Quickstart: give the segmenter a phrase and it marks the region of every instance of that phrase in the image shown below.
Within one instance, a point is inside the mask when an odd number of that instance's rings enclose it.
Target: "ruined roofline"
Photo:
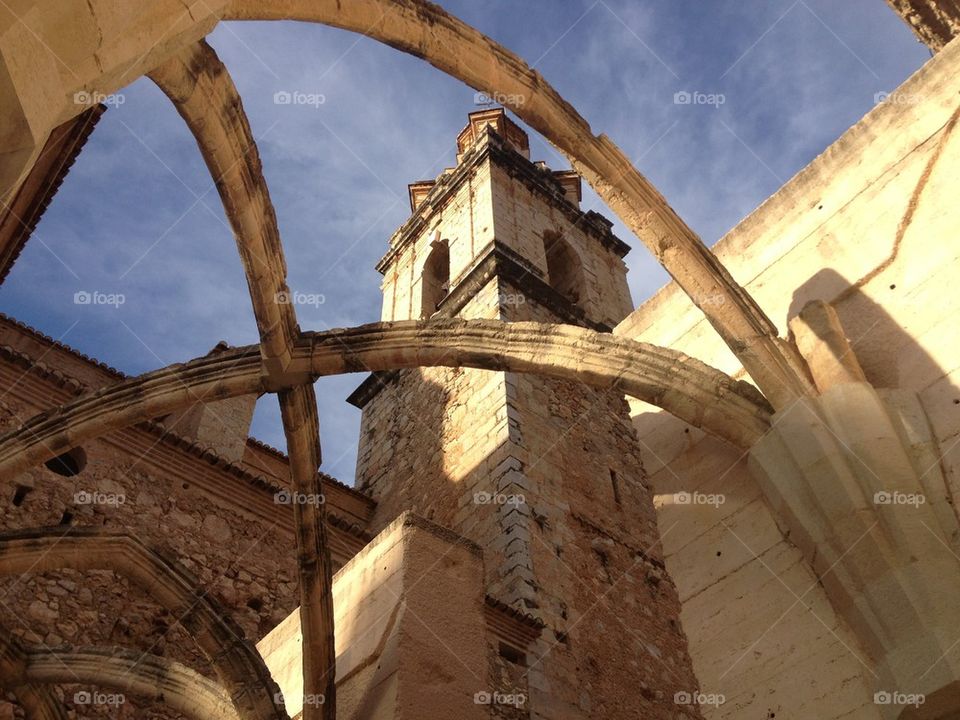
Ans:
[[[457,167],[438,176],[432,189],[420,203],[409,219],[391,236],[389,249],[375,267],[382,275],[399,253],[422,232],[434,215],[442,209],[460,186],[485,160],[489,159],[567,215],[572,224],[600,242],[622,258],[630,252],[631,247],[612,232],[613,223],[601,214],[591,210],[584,212],[569,200],[560,181],[553,176],[553,171],[543,169],[521,155],[488,124],[483,129],[473,146],[466,151]],[[421,185],[430,181],[419,181],[414,185]]]
[[[17,192],[10,200],[9,205],[0,215],[0,285],[4,282],[79,155],[106,108],[102,103],[91,107],[83,113],[55,128],[51,133],[33,168]]]
[[[290,489],[285,485],[277,484],[265,475],[252,472],[242,464],[228,460],[210,448],[174,432],[161,422],[154,420],[149,420],[133,426],[133,428],[149,433],[165,445],[182,451],[240,480],[257,489],[273,494]],[[90,387],[61,370],[57,370],[8,345],[0,345],[0,359],[16,364],[28,372],[78,397],[91,391]],[[369,533],[355,523],[328,512],[331,523],[363,540],[369,539]],[[368,503],[376,503],[371,497],[325,473],[320,473],[325,482]],[[289,461],[285,454],[253,438],[247,438],[247,443],[256,447],[269,448],[285,461]],[[35,332],[39,337],[46,337]]]
[[[100,371],[107,373],[117,380],[129,379],[127,374],[92,357],[87,355],[65,343],[54,338],[23,322],[4,313],[0,312],[0,323],[7,322],[18,330],[29,335],[40,342],[62,351]]]
[[[14,361],[26,370],[30,370],[40,373],[44,379],[51,380],[60,387],[78,396],[96,389],[60,370],[55,370],[27,354],[7,345],[2,345],[0,351],[4,357]],[[108,373],[118,380],[125,380],[131,376],[75,349],[0,311],[0,322],[6,322],[41,342],[68,353],[73,357],[99,370]],[[375,502],[372,498],[331,475],[318,471],[324,482],[330,483],[351,494],[370,502]],[[290,460],[286,453],[261,441],[252,436],[247,436],[246,445],[265,451],[286,463]],[[252,477],[259,476],[245,469],[238,463],[232,463],[222,458],[210,449],[184,438],[172,431],[166,430],[167,435],[196,447],[209,454],[216,455],[217,459],[235,467]],[[144,425],[155,425],[164,427],[162,423],[154,421]]]

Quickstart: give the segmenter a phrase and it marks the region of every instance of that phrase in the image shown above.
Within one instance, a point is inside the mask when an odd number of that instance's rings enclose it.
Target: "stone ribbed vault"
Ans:
[[[92,528],[56,528],[18,531],[0,534],[0,575],[18,575],[65,569],[82,570],[109,569],[128,578],[179,618],[179,622],[191,634],[217,674],[239,718],[245,720],[286,719],[287,715],[277,701],[278,689],[256,648],[245,638],[242,630],[181,565],[129,535]],[[31,689],[36,687],[38,681],[25,672],[33,661],[11,662],[10,652],[4,652],[0,664],[4,671],[3,684],[16,686],[21,677]],[[111,686],[117,682],[116,670],[122,659],[115,663],[101,662],[102,668],[87,674],[89,680]],[[31,692],[40,702],[44,702],[43,691]],[[198,696],[197,703],[214,691],[210,690]]]
[[[85,109],[70,100],[78,90],[115,91],[147,73],[173,102],[194,136],[221,196],[243,263],[260,337],[259,346],[233,350],[127,380],[35,417],[0,439],[0,473],[14,474],[89,439],[197,403],[252,393],[278,392],[290,457],[291,483],[300,493],[319,493],[320,445],[312,381],[319,376],[354,371],[440,365],[540,373],[622,390],[742,448],[754,447],[770,427],[770,416],[818,394],[807,364],[795,344],[783,339],[764,312],[609,138],[595,135],[587,123],[531,66],[498,44],[426,0],[209,0],[184,13],[182,2],[151,0],[138,4],[136,20],[124,15],[127,23],[94,22],[95,38],[87,15],[127,12],[101,2],[59,3],[53,0],[14,3],[23,15],[41,10],[57,21],[41,26],[28,41],[75,59],[73,78],[41,63],[2,64],[4,96],[0,117],[10,129],[0,162],[5,197],[18,190],[52,129]],[[568,326],[448,320],[373,325],[324,333],[299,333],[294,306],[279,302],[286,290],[286,269],[276,219],[255,143],[238,94],[225,68],[202,39],[220,19],[309,21],[358,32],[419,57],[477,89],[516,99],[510,109],[554,144],[656,257],[708,319],[764,394],[675,351]],[[198,600],[187,621],[213,662],[240,718],[286,718],[274,701],[271,681],[254,649],[237,638],[228,620],[173,566],[127,537],[72,531],[55,543],[44,533],[9,536],[0,541],[0,573],[68,567],[107,567],[135,578],[173,608]],[[327,703],[305,709],[304,720],[336,717],[330,565],[322,505],[304,505],[296,513],[304,653],[304,692],[325,695]],[[63,714],[28,676],[18,691],[31,717],[58,718]],[[8,10],[0,13],[0,58],[18,49],[3,42],[13,23]],[[64,28],[74,28],[78,38],[66,51]],[[98,679],[108,684],[113,664],[105,662]]]
[[[0,637],[0,665],[15,687],[30,686],[35,693],[40,685],[88,683],[165,702],[173,709],[194,720],[238,720],[238,716],[230,697],[218,684],[181,664],[158,656],[128,649],[113,647],[71,648],[23,647],[5,631]]]
[[[192,31],[178,26],[159,54],[150,46],[119,77],[109,69],[108,51],[97,53],[100,92],[147,72],[174,104],[193,134],[215,182],[237,241],[260,333],[259,351],[246,349],[152,373],[33,419],[0,442],[0,471],[14,473],[94,436],[195,403],[248,393],[278,391],[290,458],[292,484],[299,492],[320,493],[318,423],[311,380],[326,373],[439,364],[540,371],[622,390],[661,407],[737,445],[747,447],[767,428],[767,401],[727,377],[679,354],[622,340],[584,336],[583,331],[548,327],[508,330],[496,326],[374,327],[359,332],[298,337],[294,308],[278,301],[286,289],[286,269],[276,220],[256,146],[234,84],[213,51],[203,42],[191,42]],[[772,324],[658,193],[607,138],[594,136],[585,121],[536,73],[519,58],[434,5],[420,0],[359,0],[353,3],[303,2],[213,3],[224,17],[239,19],[294,19],[324,23],[360,32],[416,55],[477,88],[525,98],[514,110],[568,155],[576,167],[642,239],[703,310],[776,408],[809,391],[811,386],[797,350],[779,339]],[[301,596],[301,620],[309,642],[304,653],[305,692],[325,695],[325,705],[306,709],[304,720],[336,717],[330,564],[322,506],[307,505],[296,510]],[[210,30],[210,17],[195,20],[198,29]]]

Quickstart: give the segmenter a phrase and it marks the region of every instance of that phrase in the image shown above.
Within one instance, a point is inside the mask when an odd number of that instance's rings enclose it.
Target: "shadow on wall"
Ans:
[[[956,438],[960,432],[960,390],[946,378],[949,370],[942,367],[916,339],[918,332],[915,328],[930,328],[931,322],[921,322],[934,309],[908,297],[911,289],[892,282],[882,288],[891,295],[889,304],[902,319],[896,319],[880,304],[867,295],[860,286],[851,283],[834,269],[827,268],[819,271],[794,291],[787,319],[794,318],[809,301],[819,299],[829,302],[836,310],[845,333],[869,382],[876,388],[909,390],[918,394],[939,445],[940,463],[951,490],[955,489],[960,469],[953,457],[960,458]]]
[[[430,379],[431,370],[418,368],[373,376],[384,385],[364,410],[355,482],[358,490],[371,494],[378,503],[371,531],[379,532],[404,511],[409,510],[430,520],[450,527],[456,508],[456,497],[442,491],[450,481],[445,463],[444,420],[451,397],[445,386]]]
[[[831,304],[836,310],[849,341],[868,379],[875,387],[909,389],[919,393],[945,376],[946,372],[917,342],[909,326],[911,317],[927,313],[928,309],[906,298],[910,290],[891,283],[887,288],[891,298],[886,305],[899,307],[906,326],[892,316],[878,303],[834,269],[828,268],[819,271],[795,290],[788,314],[788,320],[796,316],[807,303],[817,298]]]

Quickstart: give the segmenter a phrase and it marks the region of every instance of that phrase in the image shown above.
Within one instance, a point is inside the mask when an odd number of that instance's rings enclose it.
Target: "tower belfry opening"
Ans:
[[[450,260],[448,244],[445,240],[435,239],[431,244],[429,254],[423,268],[421,296],[421,318],[429,318],[439,310],[440,305],[449,293],[450,281]]]

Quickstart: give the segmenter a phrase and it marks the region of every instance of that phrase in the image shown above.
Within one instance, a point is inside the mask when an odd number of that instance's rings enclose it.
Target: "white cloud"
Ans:
[[[707,243],[717,239],[780,185],[772,174],[787,179],[869,109],[875,91],[894,88],[928,56],[885,5],[877,0],[805,0],[768,31],[794,0],[694,4],[539,0],[530,2],[451,0],[443,4],[532,62],[543,56],[537,67],[599,131],[616,141]],[[473,91],[422,62],[364,38],[329,28],[287,23],[236,23],[217,29],[210,39],[237,83],[259,145],[285,245],[291,288],[324,294],[325,304],[299,310],[303,328],[346,326],[377,320],[380,306],[379,276],[372,267],[386,250],[389,234],[407,218],[406,183],[434,176],[453,161],[455,137],[472,107]],[[107,113],[0,293],[5,311],[56,336],[79,320],[65,341],[126,371],[139,372],[207,352],[220,338],[235,344],[254,342],[257,337],[240,263],[214,189],[187,211],[212,184],[195,144],[170,103],[143,78],[125,90],[127,102]],[[317,383],[326,470],[351,481],[360,414],[342,400],[363,378],[355,375]],[[665,282],[665,273],[618,221],[615,230],[636,249],[628,258],[634,302],[641,302]],[[120,308],[77,308],[71,294],[87,286],[126,293],[130,300]],[[272,444],[283,446],[275,398],[260,401],[253,431]],[[672,94],[683,89],[726,94],[723,107],[677,107]],[[276,105],[273,94],[285,90],[323,95],[316,106]],[[556,153],[534,137],[534,155],[562,168]],[[610,214],[589,190],[583,205]],[[75,279],[51,251],[81,276]],[[748,49],[733,71],[720,76]]]

